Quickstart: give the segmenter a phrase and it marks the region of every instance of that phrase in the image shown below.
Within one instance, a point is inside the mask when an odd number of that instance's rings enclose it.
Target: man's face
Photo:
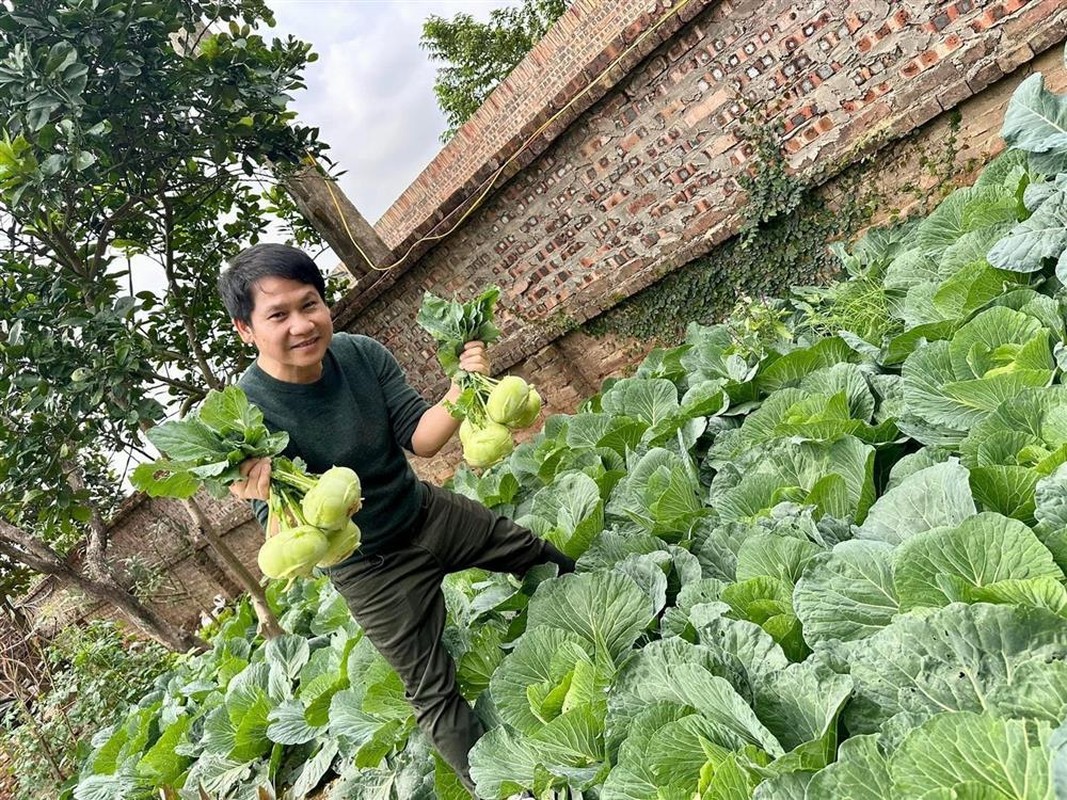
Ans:
[[[258,280],[254,290],[254,305],[250,326],[235,319],[235,325],[242,339],[255,345],[259,354],[257,363],[266,373],[279,380],[295,383],[310,383],[321,377],[322,361],[332,337],[332,321],[329,309],[314,286],[285,278],[269,277]]]

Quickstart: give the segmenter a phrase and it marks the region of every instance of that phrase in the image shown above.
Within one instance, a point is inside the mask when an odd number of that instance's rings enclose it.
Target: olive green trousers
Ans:
[[[468,752],[485,730],[457,687],[455,664],[442,641],[446,611],[441,585],[444,575],[473,567],[521,575],[534,565],[551,561],[559,566],[561,573],[574,571],[574,561],[546,542],[514,522],[461,495],[424,483],[427,490],[419,520],[409,541],[388,552],[374,555],[329,570],[332,583],[344,597],[366,636],[399,675],[418,722],[444,760],[453,767],[468,791],[475,794],[468,767]]]

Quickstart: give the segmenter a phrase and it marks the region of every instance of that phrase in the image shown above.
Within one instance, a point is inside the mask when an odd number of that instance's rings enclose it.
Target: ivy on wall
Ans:
[[[593,335],[618,334],[670,346],[682,340],[689,322],[711,323],[725,318],[741,297],[782,296],[791,286],[825,283],[841,275],[841,265],[826,245],[835,240],[851,237],[868,224],[883,199],[870,176],[871,158],[861,160],[841,174],[837,200],[828,203],[826,189],[789,172],[778,130],[768,125],[750,126],[745,135],[753,149],[752,169],[738,178],[748,197],[739,234],[582,326],[583,332]],[[959,114],[949,119],[949,133],[933,152],[921,152],[920,165],[947,192],[954,176]]]

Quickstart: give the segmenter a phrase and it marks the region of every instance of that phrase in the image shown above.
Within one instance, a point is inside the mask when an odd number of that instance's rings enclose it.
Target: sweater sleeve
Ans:
[[[268,504],[262,500],[254,499],[250,501],[251,508],[261,527],[266,530],[269,514]]]
[[[407,381],[397,360],[389,350],[379,342],[369,337],[363,337],[368,357],[376,373],[386,406],[394,437],[398,444],[406,450],[411,451],[411,439],[418,424],[430,405]]]

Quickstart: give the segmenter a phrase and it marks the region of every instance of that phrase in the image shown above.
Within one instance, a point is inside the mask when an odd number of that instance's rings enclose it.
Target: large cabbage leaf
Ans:
[[[1026,388],[1049,385],[1055,372],[1049,331],[1033,316],[1002,307],[994,307],[983,312],[957,330],[950,341],[929,342],[918,347],[903,364],[903,392],[907,411],[956,441],[962,440],[970,429],[1006,401],[1010,401]],[[931,438],[917,435],[926,444],[937,444]]]
[[[852,733],[875,733],[896,714],[909,714],[915,722],[944,710],[981,711],[987,707],[991,693],[1011,684],[1020,667],[1027,662],[1067,658],[1067,626],[1062,618],[1044,609],[982,604],[956,604],[932,612],[901,615],[885,628],[860,641],[839,646],[838,653],[846,655],[856,694],[845,715],[846,723]]]
[[[811,645],[824,640],[850,641],[867,637],[888,625],[900,608],[893,579],[892,556],[893,547],[888,542],[852,540],[838,543],[831,552],[813,560],[797,583],[793,595],[793,604],[803,627],[805,640]]]
[[[965,519],[959,526],[938,528],[916,534],[897,547],[893,555],[895,589],[902,610],[923,606],[943,606],[955,598],[945,595],[946,580],[958,596],[960,583],[975,588],[995,586],[1002,581],[1038,580],[1048,578],[1063,580],[1063,573],[1055,563],[1051,554],[1029,527],[1018,521],[992,512],[987,512]]]
[[[998,718],[988,714],[963,712],[940,714],[909,733],[890,760],[889,769],[893,784],[892,797],[1002,797],[1011,800],[1054,800],[1049,771],[1051,728],[1048,724]],[[961,793],[953,795],[950,791],[955,789]],[[940,789],[945,793],[935,794]]]

